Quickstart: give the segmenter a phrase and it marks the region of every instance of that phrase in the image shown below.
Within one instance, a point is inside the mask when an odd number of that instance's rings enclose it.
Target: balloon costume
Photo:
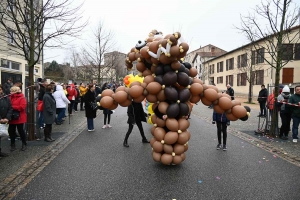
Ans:
[[[130,81],[134,75],[129,75],[124,78],[124,82],[127,87],[122,86],[117,88],[115,93],[111,90],[104,90],[101,95],[100,106],[113,110],[119,105],[126,107],[130,105],[131,101],[142,102],[145,98],[152,105],[151,121],[154,125],[151,129],[151,133],[154,137],[150,141],[152,148],[152,156],[155,161],[160,162],[166,165],[173,164],[179,164],[186,159],[185,153],[188,149],[188,144],[191,134],[188,130],[190,123],[187,117],[192,109],[192,104],[200,101],[205,105],[209,106],[214,103],[214,110],[219,113],[226,113],[227,118],[232,121],[240,119],[244,121],[248,119],[250,108],[241,106],[241,103],[235,100],[232,101],[229,95],[218,92],[218,88],[214,86],[204,84],[200,79],[196,78],[198,72],[196,68],[191,67],[190,63],[182,61],[189,49],[188,44],[181,41],[181,34],[178,32],[166,35],[164,38],[161,33],[153,30],[145,41],[139,41],[131,50],[127,55],[125,62],[128,70],[132,69],[134,61],[137,61],[136,68],[140,73],[138,76],[141,80]]]

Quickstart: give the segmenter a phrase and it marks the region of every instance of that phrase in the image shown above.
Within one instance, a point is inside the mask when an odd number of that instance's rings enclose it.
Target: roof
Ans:
[[[201,57],[218,57],[225,54],[227,52],[196,52],[196,54],[192,62],[193,63],[194,63],[198,55]]]
[[[248,43],[249,44],[244,45],[233,50],[218,56],[214,58],[209,60],[210,63],[211,61],[216,59],[222,56],[224,56],[232,53],[239,50],[244,48],[254,43],[255,43],[265,40],[267,38],[275,35],[275,33],[270,35],[269,35],[256,41]],[[284,30],[286,31],[290,31],[294,30],[298,28],[300,28],[300,25],[293,27],[289,28],[291,29]],[[207,62],[209,62],[207,61],[205,62],[203,62],[203,64]]]

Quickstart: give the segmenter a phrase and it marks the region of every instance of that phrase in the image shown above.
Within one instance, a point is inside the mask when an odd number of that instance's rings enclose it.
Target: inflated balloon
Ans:
[[[152,82],[148,84],[146,88],[149,93],[154,95],[158,94],[161,90],[161,85],[157,82]]]
[[[190,88],[190,91],[192,95],[199,95],[203,92],[203,88],[201,84],[199,83],[193,83]]]
[[[104,108],[110,108],[113,104],[114,101],[112,97],[108,96],[103,96],[100,101],[101,106]]]
[[[174,118],[178,116],[180,111],[179,104],[177,103],[173,103],[169,105],[167,109],[166,113],[169,119],[170,118]]]
[[[175,144],[174,147],[174,152],[176,155],[180,155],[185,152],[185,149],[184,145],[179,144]]]
[[[142,95],[136,98],[133,98],[133,101],[137,103],[140,103],[146,98]]]
[[[189,139],[189,135],[187,131],[185,131],[183,132],[179,134],[178,133],[178,138],[177,143],[183,145],[187,143]]]
[[[175,84],[177,81],[177,75],[174,71],[170,71],[170,72],[165,73],[163,77],[163,85],[167,86],[171,86]]]
[[[163,85],[163,76],[161,75],[159,75],[155,77],[154,80],[154,81],[159,83],[159,84]]]
[[[177,132],[179,128],[179,126],[178,121],[174,118],[167,118],[166,122],[166,126],[169,130]]]
[[[186,119],[181,118],[181,119],[178,120],[179,127],[178,130],[180,130],[182,132],[186,130],[190,125],[190,122]]]
[[[231,113],[226,113],[226,116],[228,120],[233,121],[235,121],[239,119],[234,115]]]
[[[191,95],[190,102],[192,103],[196,103],[200,101],[201,99],[202,98],[198,95],[193,95],[192,97]]]
[[[126,101],[127,99],[128,94],[124,91],[119,91],[115,93],[114,100],[118,103],[122,103]]]
[[[173,146],[168,144],[164,144],[163,149],[164,152],[168,154],[172,154],[173,152]]]
[[[127,98],[127,100],[121,103],[118,103],[123,107],[128,107],[130,104],[131,106],[132,100],[128,100]]]
[[[177,81],[179,85],[185,87],[189,85],[189,77],[186,73],[182,72],[179,72],[177,75]]]
[[[160,127],[156,127],[158,128],[155,128],[154,132],[154,136],[157,141],[160,141],[164,139],[166,132],[163,128]]]
[[[202,96],[201,101],[204,105],[208,106],[212,105],[212,102],[208,100],[204,97],[203,98]]]
[[[170,131],[166,133],[164,139],[164,143],[171,145],[175,143],[178,139],[179,136],[177,132]]]
[[[214,111],[220,114],[222,114],[226,111],[224,110],[219,106],[221,105],[214,105],[213,107]]]
[[[118,88],[117,86],[116,92],[121,91],[125,91],[125,86],[119,86]]]
[[[246,110],[243,106],[237,105],[233,107],[232,106],[231,112],[234,116],[238,118],[242,118],[246,116],[247,115],[247,111]]]
[[[166,114],[167,109],[169,105],[167,102],[160,102],[158,106],[159,111],[163,114]]]
[[[160,102],[162,102],[166,100],[165,92],[166,91],[162,90],[157,94],[157,100]]]
[[[104,89],[106,90],[102,91],[101,95],[102,97],[106,96],[110,96],[115,93],[113,91],[109,89]]]
[[[168,154],[163,154],[161,157],[161,162],[166,165],[170,165],[171,164],[173,159],[172,155]]]
[[[213,101],[217,100],[218,98],[219,97],[217,92],[213,89],[207,89],[205,90],[204,91],[204,96],[207,100],[212,102]]]
[[[161,161],[161,155],[162,157],[161,153],[158,153],[154,151],[152,151],[152,156],[154,161],[159,162]]]
[[[158,153],[161,153],[163,150],[163,144],[160,142],[159,141],[155,141],[152,146],[153,150]]]
[[[162,119],[158,118],[156,120],[157,127],[165,127],[166,125],[166,121]]]
[[[185,102],[189,100],[191,94],[189,89],[183,89],[179,91],[178,94],[178,95],[180,102]]]
[[[219,98],[219,99],[218,103],[221,109],[226,110],[231,109],[232,105],[231,99],[230,99],[226,97],[223,97]]]
[[[180,164],[183,160],[182,156],[180,155],[175,155],[173,158],[172,163],[176,165]]]
[[[141,96],[142,96],[144,88],[138,85],[136,85],[132,86],[129,90],[129,93],[132,98],[137,98]]]
[[[186,103],[179,103],[179,108],[180,112],[179,110],[179,116],[186,116],[190,113],[188,104]]]
[[[169,87],[165,87],[164,92],[165,95],[168,100],[175,102],[178,100],[178,94],[177,90],[173,87],[171,86],[167,86]]]
[[[154,81],[154,77],[151,75],[149,75],[144,78],[144,82],[148,84]]]
[[[157,98],[156,95],[152,94],[148,94],[146,97],[147,101],[152,102],[150,103],[154,103],[157,102]]]

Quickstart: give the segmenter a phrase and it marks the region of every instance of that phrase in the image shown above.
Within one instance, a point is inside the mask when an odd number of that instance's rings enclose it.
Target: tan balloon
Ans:
[[[135,56],[135,52],[131,52],[131,54],[130,52],[128,57],[131,62],[135,61],[136,60]]]
[[[157,98],[156,95],[152,94],[148,94],[146,97],[147,101],[151,102],[149,103],[153,103],[157,102]]]
[[[207,85],[208,89],[214,89],[218,94],[219,91],[217,87],[213,85]]]
[[[200,101],[201,99],[202,98],[198,95],[192,95],[190,99],[191,104],[192,103],[196,103]]]
[[[127,100],[121,103],[118,103],[123,107],[128,107],[130,104],[131,106],[132,100],[128,100],[127,98]]]
[[[152,146],[153,150],[158,153],[161,153],[163,150],[163,144],[160,142],[159,141],[155,141]]]
[[[116,90],[116,92],[121,91],[125,91],[125,86],[119,86]]]
[[[152,94],[156,95],[157,94],[161,91],[162,87],[158,82],[152,82],[148,84],[146,88],[149,93]]]
[[[114,100],[118,103],[122,103],[126,101],[127,100],[127,96],[128,94],[124,91],[119,91],[115,93]]]
[[[182,155],[177,155],[173,157],[172,163],[177,165],[180,164],[183,160],[184,159],[180,156]]]
[[[154,77],[152,75],[148,75],[147,77],[146,75],[143,82],[148,84],[154,81]]]
[[[203,91],[203,86],[199,83],[193,83],[190,88],[190,91],[192,95],[200,95]]]
[[[174,118],[167,118],[166,121],[166,125],[168,129],[172,131],[177,132],[179,127],[178,121]]]
[[[165,95],[164,90],[162,90],[157,94],[157,98],[159,102],[162,102],[166,100],[166,96]]]
[[[113,101],[112,107],[111,105],[108,109],[110,110],[113,110],[117,108],[119,104],[117,102]]]
[[[226,113],[226,115],[227,119],[231,121],[235,121],[239,119],[231,113]]]
[[[145,89],[146,88],[148,84],[144,82],[140,84],[142,85],[141,86]]]
[[[247,111],[243,106],[237,105],[233,107],[232,106],[231,112],[235,117],[240,118],[245,117],[247,115]]]
[[[236,106],[237,105],[241,105],[241,102],[237,100],[232,100],[231,103],[232,103],[232,107]]]
[[[177,143],[183,145],[187,143],[189,139],[189,135],[187,131],[185,131],[180,134],[178,134],[178,138]]]
[[[192,67],[191,67],[189,71],[190,71],[190,76],[192,77],[196,77],[198,74],[198,72],[196,68]]]
[[[166,125],[166,121],[157,117],[156,123],[158,127],[165,127]]]
[[[166,132],[164,129],[165,128],[158,127],[156,128],[155,128],[154,132],[154,136],[157,141],[160,141],[164,139]]]
[[[152,126],[150,130],[152,135],[154,136],[154,130],[157,128],[154,126]]]
[[[193,83],[198,83],[202,85],[203,83],[200,79],[196,78],[194,78],[193,81]]]
[[[209,89],[204,90],[204,96],[207,100],[212,102],[213,101],[217,100],[218,98],[219,97],[217,92],[213,89],[209,88]]]
[[[226,97],[221,97],[220,99],[219,97],[219,101],[218,103],[221,109],[226,110],[231,109],[232,105],[231,99],[230,99]]]
[[[171,66],[173,70],[178,70],[181,66],[181,65],[179,61],[175,61],[171,63]]]
[[[212,102],[208,100],[204,97],[203,98],[202,96],[201,101],[204,105],[208,106],[212,105]]]
[[[172,154],[173,150],[173,146],[172,145],[164,144],[164,145],[163,149],[165,153],[170,154]]]
[[[151,120],[153,124],[156,124],[157,120],[157,116],[154,114],[151,116]]]
[[[146,97],[142,95],[136,98],[133,98],[133,101],[137,103],[141,103],[145,98]]]
[[[129,88],[134,87],[132,86],[137,85],[141,86],[141,83],[138,81],[132,81],[134,82],[130,83]]]
[[[167,102],[161,102],[158,104],[158,108],[159,112],[160,112],[165,115],[166,113],[166,111],[169,105]]]
[[[106,96],[110,96],[115,93],[113,91],[109,89],[104,89],[106,90],[102,91],[101,95],[102,97]]]
[[[144,70],[142,74],[144,78],[145,77],[149,75],[153,75],[152,74],[151,70],[147,69],[145,70]]]
[[[175,143],[178,139],[178,133],[176,132],[170,131],[167,133],[166,134],[164,138],[164,142],[167,144],[171,144],[170,145]]]
[[[179,128],[177,128],[183,132],[190,126],[190,122],[187,120],[183,118],[182,118],[178,120]]]
[[[184,153],[180,155],[182,159],[183,162],[186,158],[186,155]]]
[[[214,111],[220,114],[222,114],[226,111],[224,110],[222,108],[221,109],[219,105],[214,105],[213,107]]]
[[[129,95],[133,98],[138,98],[138,97],[142,96],[142,95],[144,88],[138,85],[136,85],[132,86],[129,90]]]
[[[100,103],[103,108],[109,108],[113,105],[113,101],[114,101],[112,97],[108,96],[105,96],[101,98]]]
[[[154,151],[152,151],[152,157],[154,161],[159,162],[160,162],[161,158],[161,153],[158,153]]]
[[[220,94],[223,96],[221,97],[226,97],[231,100],[231,98],[228,94],[224,93]]]
[[[185,153],[188,149],[188,144],[187,142],[184,146],[185,150]]]
[[[180,155],[185,152],[185,150],[184,145],[179,144],[175,144],[173,148],[174,148],[174,152],[176,155]]]
[[[172,155],[164,153],[165,154],[162,154],[161,158],[161,162],[166,165],[170,165],[171,164],[173,159]]]

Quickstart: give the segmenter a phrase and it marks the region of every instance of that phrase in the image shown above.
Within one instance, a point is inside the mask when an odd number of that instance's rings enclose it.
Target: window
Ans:
[[[253,80],[254,78],[253,82],[253,85],[260,85],[264,84],[264,70],[256,70],[258,71],[254,71],[253,74]]]
[[[210,65],[209,66],[209,74],[214,74],[214,64]]]
[[[282,56],[282,60],[292,60],[293,58],[293,44],[282,44],[283,52]]]
[[[218,62],[217,65],[217,73],[222,72],[223,72],[223,60],[222,62]]]
[[[261,48],[257,50],[257,62],[255,63],[264,63],[264,48]]]
[[[295,58],[293,59],[298,60],[300,60],[300,43],[295,44],[295,48],[294,46],[295,50],[294,48],[295,54]]]
[[[6,59],[1,59],[1,67],[5,68],[9,68],[8,64]]]
[[[247,53],[246,53],[242,55],[241,56],[241,67],[246,67],[247,65]]]
[[[25,71],[28,72],[29,72],[29,67],[26,63],[25,67]]]
[[[11,64],[11,69],[20,70],[20,64],[15,62],[10,62]]]
[[[228,70],[233,70],[234,68],[234,58],[233,58],[226,60],[226,66],[227,64],[227,60],[228,62]]]
[[[20,63],[18,63],[4,59],[1,59],[1,67],[6,68],[17,70],[20,70]]]
[[[256,61],[255,56],[255,51],[252,51],[251,54],[251,65],[255,65],[256,64],[255,59]]]
[[[239,73],[241,74],[237,74],[237,86],[246,86],[247,77],[247,73]]]
[[[14,41],[14,31],[12,30],[8,30],[8,43],[12,44],[16,43]]]
[[[223,82],[223,76],[219,77],[217,77],[217,84],[222,84]]]
[[[227,76],[226,77],[226,85],[231,84],[229,85],[233,86],[233,75],[229,75]]]

